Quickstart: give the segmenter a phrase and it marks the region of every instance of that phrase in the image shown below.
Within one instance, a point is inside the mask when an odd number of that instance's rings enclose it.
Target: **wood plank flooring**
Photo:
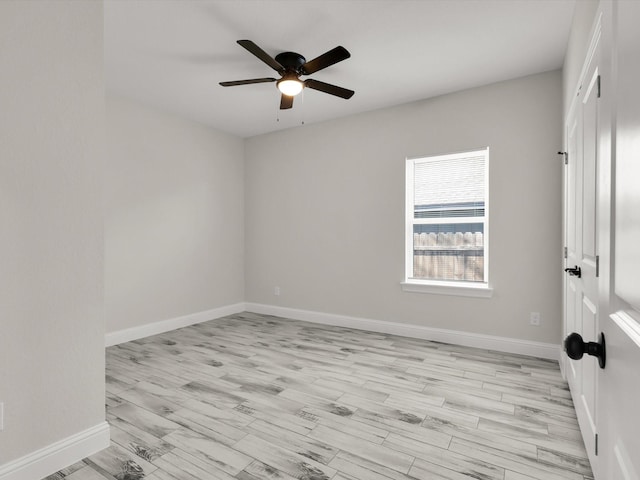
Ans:
[[[111,447],[47,478],[73,480],[293,480],[587,480],[592,476],[566,382],[562,379],[556,362],[383,334],[320,325],[249,313],[243,313],[108,348],[106,379],[106,410],[112,436]]]

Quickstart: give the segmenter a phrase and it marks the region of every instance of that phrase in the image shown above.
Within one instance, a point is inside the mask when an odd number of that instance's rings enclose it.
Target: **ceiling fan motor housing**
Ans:
[[[275,60],[283,66],[288,72],[292,71],[298,74],[302,74],[303,72],[302,66],[306,63],[305,57],[297,53],[293,52],[283,52],[275,56]]]

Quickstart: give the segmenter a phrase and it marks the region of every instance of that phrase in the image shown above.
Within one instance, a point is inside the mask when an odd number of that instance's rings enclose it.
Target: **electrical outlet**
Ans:
[[[4,426],[3,423],[3,412],[4,414],[3,402],[0,402],[0,431],[2,431]]]
[[[278,286],[274,287],[274,294],[275,296],[279,296],[280,294],[280,288],[281,287]]]
[[[540,312],[531,312],[530,315],[530,325],[535,326],[540,326],[541,322]]]

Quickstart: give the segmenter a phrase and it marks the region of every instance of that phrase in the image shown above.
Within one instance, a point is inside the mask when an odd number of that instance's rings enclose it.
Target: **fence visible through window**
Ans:
[[[414,233],[413,250],[413,278],[427,278],[437,280],[472,281],[479,282],[484,281],[484,245],[482,232],[433,232]]]

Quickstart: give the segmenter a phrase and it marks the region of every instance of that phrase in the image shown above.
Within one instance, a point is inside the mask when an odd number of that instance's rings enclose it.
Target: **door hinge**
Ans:
[[[564,156],[564,164],[567,165],[568,163],[568,154],[567,152],[559,151],[558,154]]]
[[[563,253],[564,259],[567,259],[568,257],[568,248],[565,246],[563,249]]]
[[[597,457],[598,453],[598,435],[596,432],[595,437],[595,454]]]
[[[599,255],[597,255],[595,259],[596,267],[596,271],[595,276],[598,277],[599,277],[600,264],[599,259]]]
[[[598,75],[597,80],[597,98],[600,98],[601,96],[601,79],[600,75]]]

